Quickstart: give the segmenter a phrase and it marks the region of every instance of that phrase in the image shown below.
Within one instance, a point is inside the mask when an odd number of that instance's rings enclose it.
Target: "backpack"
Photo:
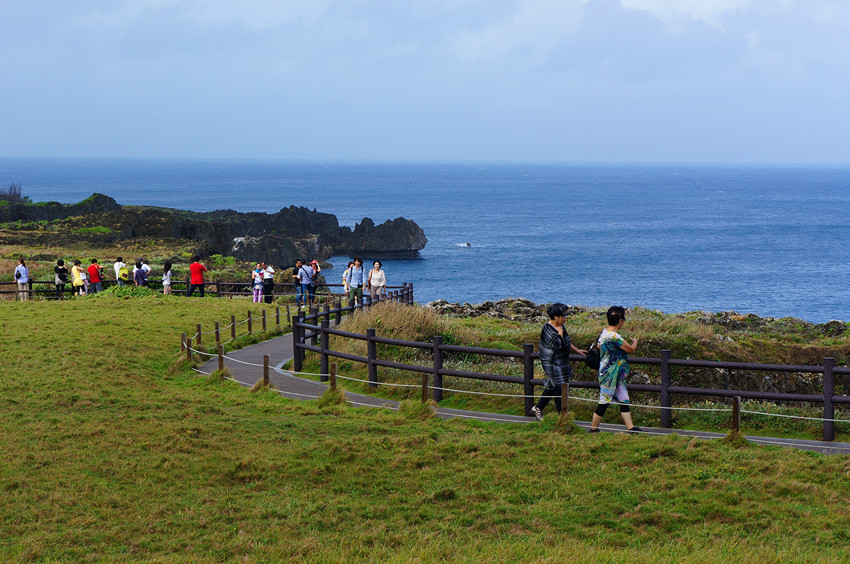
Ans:
[[[584,361],[587,366],[592,369],[597,370],[599,369],[601,360],[600,350],[598,345],[598,341],[594,341],[588,349]]]
[[[118,278],[123,281],[127,281],[129,277],[129,271],[127,267],[123,266],[119,268],[118,273]]]

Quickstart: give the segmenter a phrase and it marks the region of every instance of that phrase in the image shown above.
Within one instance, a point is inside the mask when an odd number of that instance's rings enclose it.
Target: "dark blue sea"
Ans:
[[[146,204],[204,211],[218,209],[273,212],[293,204],[335,214],[342,225],[354,225],[367,215],[378,223],[401,216],[417,221],[430,241],[417,259],[383,261],[390,284],[413,281],[417,301],[445,300],[476,303],[508,297],[591,306],[637,305],[670,313],[697,310],[734,311],[777,317],[792,316],[815,322],[850,318],[850,239],[847,226],[850,215],[850,166],[793,166],[475,163],[451,162],[289,162],[285,161],[32,159],[0,158],[0,185],[17,182],[31,199],[76,202],[97,191],[114,197],[120,204]],[[336,266],[346,264],[347,256],[330,260]]]

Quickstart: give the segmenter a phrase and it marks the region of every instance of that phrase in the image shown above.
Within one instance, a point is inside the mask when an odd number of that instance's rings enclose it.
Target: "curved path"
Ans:
[[[230,352],[225,355],[225,364],[232,374],[232,379],[248,388],[262,378],[263,355],[270,355],[269,365],[279,370],[270,370],[270,383],[281,395],[291,399],[305,400],[319,398],[327,389],[327,384],[301,378],[282,369],[283,365],[294,357],[292,334],[288,334]],[[850,443],[828,443],[823,441],[745,436],[748,441],[758,444],[791,447],[803,450],[809,450],[827,454],[850,454]],[[444,419],[458,418],[507,423],[527,424],[536,422],[535,418],[520,416],[479,412],[438,407],[437,415]],[[400,402],[346,391],[346,401],[355,406],[397,410]],[[676,434],[704,439],[718,439],[727,436],[721,433],[643,427],[643,434],[658,435]],[[198,369],[201,373],[210,374],[218,368],[218,360],[214,357]],[[599,429],[611,432],[626,432],[624,425],[602,424]],[[575,421],[578,426],[588,429],[590,422]]]

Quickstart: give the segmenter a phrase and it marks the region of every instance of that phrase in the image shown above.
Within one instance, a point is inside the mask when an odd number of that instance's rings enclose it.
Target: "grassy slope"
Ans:
[[[526,427],[406,419],[394,413],[290,402],[269,393],[252,394],[229,383],[197,377],[183,369],[170,372],[178,355],[179,333],[234,313],[244,316],[246,301],[148,298],[135,300],[89,299],[60,303],[0,303],[4,376],[0,383],[0,450],[5,456],[0,471],[0,559],[154,559],[163,561],[303,558],[319,560],[361,559],[501,561],[545,559],[714,560],[732,558],[845,560],[848,556],[850,457],[826,457],[793,451],[661,438],[557,433],[554,419]]]

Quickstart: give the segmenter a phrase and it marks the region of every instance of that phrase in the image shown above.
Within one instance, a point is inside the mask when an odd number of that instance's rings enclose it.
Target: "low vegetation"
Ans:
[[[311,403],[287,400],[270,391],[251,392],[223,379],[197,376],[179,350],[180,334],[253,311],[257,316],[266,305],[237,300],[170,297],[133,288],[67,301],[0,302],[0,362],[6,369],[0,381],[0,497],[0,561],[360,561],[694,561],[745,560],[846,561],[850,556],[850,511],[845,501],[850,482],[850,456],[826,456],[787,449],[758,447],[739,440],[705,442],[683,438],[576,433],[569,417],[560,421],[551,414],[540,424],[516,426],[436,419],[426,404],[407,401],[400,413],[347,407],[332,395]],[[438,333],[448,342],[506,349],[537,340],[538,324],[480,318],[451,320],[422,308],[375,308],[352,317],[349,330],[377,327],[379,334],[426,342]],[[649,311],[634,313],[632,329],[645,342],[679,343],[684,351],[747,354],[747,339],[768,339],[777,359],[785,358],[780,335],[731,335],[739,347],[713,337],[727,330],[682,319],[656,323]],[[137,247],[63,249],[56,254],[45,249],[0,248],[0,270],[23,252],[46,273],[57,257],[149,257],[152,265],[189,251],[141,241]],[[590,338],[599,326],[598,311],[571,318],[569,328],[576,340]],[[838,355],[848,344],[837,336],[811,344]],[[459,366],[478,366],[473,358],[449,359]],[[503,362],[497,369],[513,374],[517,366]],[[410,377],[382,370],[382,377]]]
[[[0,471],[0,558],[7,560],[97,560],[218,561],[331,560],[506,561],[586,559],[662,561],[739,559],[844,561],[848,556],[850,457],[820,455],[732,442],[568,433],[569,425],[548,417],[542,425],[514,426],[438,420],[412,404],[403,414],[343,407],[337,400],[295,403],[268,392],[253,393],[220,379],[197,377],[179,359],[179,333],[255,306],[229,300],[143,297],[135,299],[88,299],[60,302],[0,303],[3,366],[12,367],[1,380],[0,443],[5,461]]]

